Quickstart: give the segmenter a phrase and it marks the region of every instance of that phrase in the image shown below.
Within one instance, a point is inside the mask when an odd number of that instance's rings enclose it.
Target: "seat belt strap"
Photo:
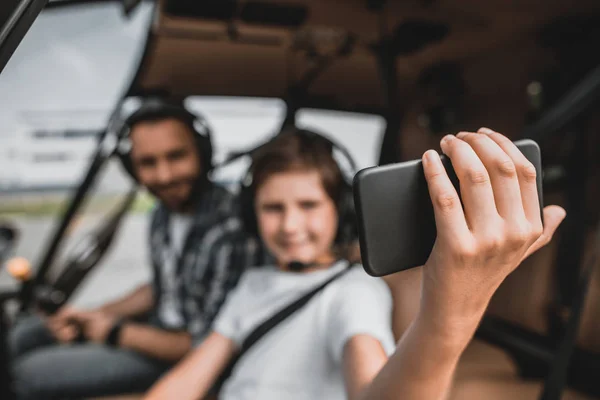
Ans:
[[[265,335],[282,322],[292,315],[306,304],[317,294],[323,290],[328,285],[349,271],[351,267],[348,266],[320,285],[293,302],[289,304],[255,328],[246,338],[243,342],[239,352],[229,363],[220,376],[213,390],[218,390],[224,382],[231,374],[234,367],[244,354],[257,342]]]

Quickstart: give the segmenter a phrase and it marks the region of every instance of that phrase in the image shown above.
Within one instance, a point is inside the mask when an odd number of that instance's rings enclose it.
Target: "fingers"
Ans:
[[[487,128],[482,128],[478,131],[483,133],[500,146],[500,147],[514,162],[519,180],[520,189],[521,193],[523,206],[527,219],[533,223],[536,221],[541,224],[539,220],[540,214],[539,201],[536,178],[536,172],[535,168],[532,164],[522,153],[511,140],[502,135]]]
[[[497,211],[495,203],[494,195],[488,172],[475,151],[468,143],[451,135],[442,138],[441,147],[444,152],[450,159],[457,176],[460,182],[460,187],[461,197],[464,204],[464,212],[469,228],[473,231],[484,231],[489,229],[491,223],[497,222],[500,218]]]
[[[61,308],[52,316],[50,318],[56,321],[65,321],[71,318],[81,312],[76,309],[68,306],[64,306]]]
[[[51,316],[46,319],[46,324],[48,328],[54,331],[55,331],[63,327],[68,324],[68,321],[55,315],[56,316]]]
[[[504,136],[483,127],[478,133],[461,132],[455,137],[448,135],[442,141],[441,148],[450,158],[460,182],[460,194],[464,207],[464,215],[459,215],[462,207],[455,207],[457,195],[441,163],[430,162],[435,159],[439,162],[436,152],[427,152],[423,160],[431,196],[434,201],[436,216],[436,224],[445,226],[444,230],[452,237],[456,238],[456,227],[465,221],[475,240],[483,249],[488,247],[496,251],[506,246],[508,256],[518,249],[522,251],[517,260],[526,252],[526,257],[549,242],[558,226],[565,217],[565,211],[559,207],[548,207],[543,211],[548,226],[542,227],[539,209],[539,201],[535,168],[512,142]]]
[[[90,312],[82,311],[66,306],[61,309],[55,314],[47,318],[47,325],[51,331],[56,332],[68,326],[75,325],[86,318],[89,313]]]
[[[456,135],[460,139],[468,143],[473,149],[487,170],[491,183],[497,211],[502,218],[508,221],[518,219],[524,220],[526,216],[524,212],[519,181],[517,174],[517,169],[511,155],[506,152],[493,140],[487,134],[477,133],[462,132]],[[517,148],[517,153],[524,157],[521,153]]]
[[[94,314],[90,313],[79,313],[71,315],[71,316],[68,321],[69,323],[84,324],[88,323],[88,322],[96,317]]]
[[[56,339],[60,342],[64,343],[68,343],[74,341],[76,337],[77,337],[79,333],[79,328],[75,325],[66,325],[60,329],[55,332]]]
[[[529,247],[524,256],[523,259],[528,257],[535,252],[549,243],[558,227],[562,222],[566,216],[566,211],[561,207],[554,205],[548,206],[543,209],[544,221],[545,221],[542,235]]]
[[[459,197],[452,183],[449,178],[437,152],[430,150],[424,154],[422,160],[431,200],[432,200],[435,217],[438,236],[445,237],[451,240],[458,235],[469,238],[470,234]]]

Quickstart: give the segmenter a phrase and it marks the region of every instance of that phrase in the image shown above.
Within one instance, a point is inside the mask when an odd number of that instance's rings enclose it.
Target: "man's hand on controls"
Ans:
[[[55,314],[47,318],[47,325],[54,337],[61,343],[70,343],[74,341],[82,335],[86,340],[99,343],[103,343],[112,327],[116,322],[117,318],[101,310],[81,310],[68,306],[64,306]]]

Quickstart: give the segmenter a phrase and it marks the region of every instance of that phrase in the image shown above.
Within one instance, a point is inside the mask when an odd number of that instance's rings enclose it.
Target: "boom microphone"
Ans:
[[[300,272],[312,266],[317,265],[314,263],[305,263],[298,261],[291,261],[288,265],[288,269],[293,272]]]
[[[295,261],[290,261],[287,265],[289,271],[296,272],[301,272],[307,269],[312,267],[329,266],[334,264],[339,260],[329,263],[323,263],[313,262],[305,263],[300,261],[294,260]]]

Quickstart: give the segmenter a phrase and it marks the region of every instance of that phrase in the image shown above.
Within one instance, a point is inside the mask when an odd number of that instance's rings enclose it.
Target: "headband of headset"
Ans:
[[[201,161],[202,174],[204,178],[213,168],[213,153],[211,131],[206,119],[201,116],[188,111],[182,104],[161,99],[152,98],[144,100],[143,104],[125,120],[119,138],[119,145],[117,148],[117,154],[125,171],[137,182],[137,178],[131,158],[131,144],[129,136],[132,128],[137,124],[142,122],[157,121],[173,118],[185,124],[193,134]]]
[[[335,241],[335,245],[344,245],[353,243],[357,238],[357,228],[352,189],[352,179],[357,170],[356,164],[350,153],[345,147],[322,135],[311,130],[293,128],[279,134],[266,143],[265,143],[248,153],[252,156],[284,135],[297,135],[302,136],[303,140],[320,141],[328,145],[331,149],[333,157],[340,169],[342,175],[341,190],[337,205],[338,217],[338,229]],[[259,233],[254,204],[255,196],[255,189],[252,177],[253,163],[242,179],[240,197],[242,221],[246,232],[258,237]],[[335,157],[336,152],[342,157]]]

